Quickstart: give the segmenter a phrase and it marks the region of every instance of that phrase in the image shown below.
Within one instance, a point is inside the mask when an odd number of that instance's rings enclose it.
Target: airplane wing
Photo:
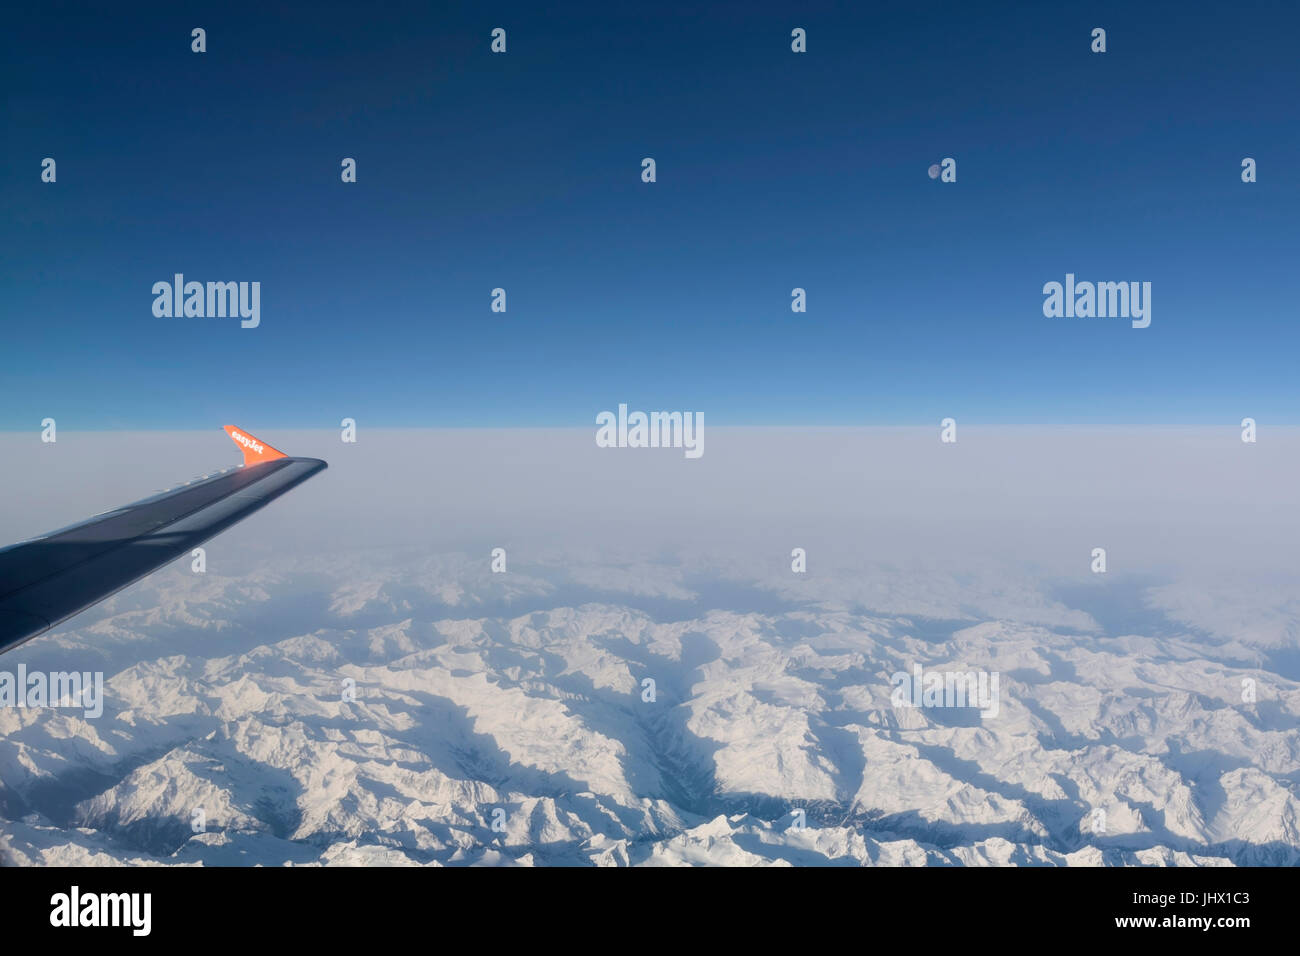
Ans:
[[[327,467],[323,460],[290,457],[232,425],[224,428],[244,453],[244,464],[201,477],[151,497],[90,518],[86,521],[0,550],[0,653],[10,650],[142,578],[219,533]]]

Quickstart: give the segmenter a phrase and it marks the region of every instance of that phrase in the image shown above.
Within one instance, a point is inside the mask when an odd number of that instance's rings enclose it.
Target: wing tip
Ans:
[[[232,425],[226,425],[222,428],[240,448],[244,457],[244,465],[247,466],[289,457],[284,453],[252,435],[245,430]]]

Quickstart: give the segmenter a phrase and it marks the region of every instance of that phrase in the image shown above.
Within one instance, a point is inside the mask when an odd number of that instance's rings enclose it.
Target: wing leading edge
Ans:
[[[12,649],[144,577],[226,529],[327,467],[320,459],[290,457],[236,427],[224,428],[244,453],[244,464],[204,477],[49,534],[0,549],[0,653]]]

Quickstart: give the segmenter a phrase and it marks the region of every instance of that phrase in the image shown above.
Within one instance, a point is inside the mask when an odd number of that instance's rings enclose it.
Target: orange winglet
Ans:
[[[234,426],[228,425],[223,427],[234,442],[241,447],[244,457],[244,465],[247,466],[289,457],[266,443],[243,431]]]

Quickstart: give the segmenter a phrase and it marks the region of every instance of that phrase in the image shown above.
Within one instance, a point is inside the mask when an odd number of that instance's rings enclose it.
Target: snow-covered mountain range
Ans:
[[[914,542],[913,553],[944,557],[890,561],[810,544],[807,572],[793,572],[788,543],[815,542],[821,532],[774,534],[770,550],[744,532],[667,552],[648,531],[599,542],[598,520],[574,534],[500,534],[476,550],[435,548],[446,494],[429,494],[411,520],[430,543],[355,533],[354,480],[344,477],[342,498],[304,491],[210,544],[206,574],[180,562],[0,660],[0,669],[104,671],[104,714],[93,718],[74,708],[0,708],[0,859],[9,864],[579,864],[583,865],[1300,864],[1300,674],[1292,568],[1272,559],[1254,568],[1144,566],[1090,575],[1087,550],[1068,540],[1082,571],[1072,576],[1046,566],[1045,547],[1014,557],[951,531]],[[897,675],[996,674],[996,708],[899,704]],[[320,512],[340,511],[347,541],[321,546]],[[501,541],[509,569],[494,574],[490,548]],[[491,500],[476,503],[485,528],[500,518]],[[554,519],[558,529],[579,507],[567,498]]]

